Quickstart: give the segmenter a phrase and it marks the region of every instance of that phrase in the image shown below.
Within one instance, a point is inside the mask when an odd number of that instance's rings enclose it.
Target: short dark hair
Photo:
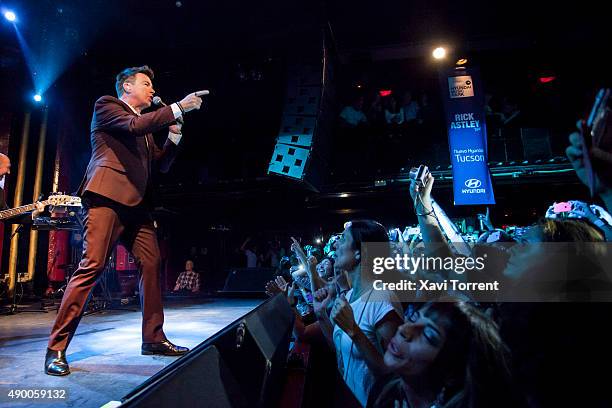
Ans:
[[[121,71],[116,77],[116,85],[115,85],[118,98],[122,96],[124,92],[123,87],[124,82],[131,82],[134,78],[136,74],[141,73],[147,75],[150,79],[154,79],[154,73],[152,69],[147,65],[143,65],[145,66],[127,68]]]

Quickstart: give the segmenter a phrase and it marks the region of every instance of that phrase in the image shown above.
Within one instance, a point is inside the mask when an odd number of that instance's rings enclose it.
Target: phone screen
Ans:
[[[567,202],[562,202],[560,203],[554,203],[553,207],[553,211],[556,213],[562,213],[571,211],[571,204]]]

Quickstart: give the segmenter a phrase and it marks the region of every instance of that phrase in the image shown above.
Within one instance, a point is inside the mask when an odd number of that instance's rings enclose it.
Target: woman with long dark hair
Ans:
[[[512,391],[507,350],[500,337],[497,325],[487,316],[466,302],[448,299],[448,301],[426,303],[412,313],[390,341],[384,356],[385,366],[394,376],[369,397],[368,406],[378,408],[440,408],[519,407],[523,405]]]
[[[348,222],[341,238],[336,244],[336,260],[334,266],[336,274],[346,273],[351,290],[335,297],[331,292],[323,299],[319,297],[315,303],[315,310],[323,333],[336,353],[339,369],[345,382],[361,405],[365,406],[369,394],[378,376],[384,373],[383,355],[388,343],[402,322],[402,307],[393,293],[373,290],[374,273],[364,265],[368,255],[368,243],[382,243],[382,247],[389,251],[389,240],[386,229],[380,224],[371,220],[359,220]],[[333,304],[332,313],[327,313],[327,306]],[[376,255],[388,256],[389,253]]]

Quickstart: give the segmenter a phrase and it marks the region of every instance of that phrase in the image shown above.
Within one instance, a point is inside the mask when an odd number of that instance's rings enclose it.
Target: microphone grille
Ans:
[[[158,105],[162,104],[162,101],[160,97],[158,96],[154,96],[152,100],[153,104]]]

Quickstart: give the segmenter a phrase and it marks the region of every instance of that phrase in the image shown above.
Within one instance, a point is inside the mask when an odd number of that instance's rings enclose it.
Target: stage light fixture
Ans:
[[[438,60],[442,59],[446,56],[446,52],[445,48],[441,47],[438,47],[434,49],[432,53],[433,57]]]
[[[9,10],[4,12],[4,16],[7,20],[11,22],[15,22],[16,20],[16,14],[12,11]]]
[[[463,65],[467,64],[468,60],[467,58],[462,58],[458,60],[457,59],[456,65],[460,66]]]
[[[33,98],[35,102],[41,102],[42,100],[42,95],[41,95],[37,93],[37,94],[34,95]]]

